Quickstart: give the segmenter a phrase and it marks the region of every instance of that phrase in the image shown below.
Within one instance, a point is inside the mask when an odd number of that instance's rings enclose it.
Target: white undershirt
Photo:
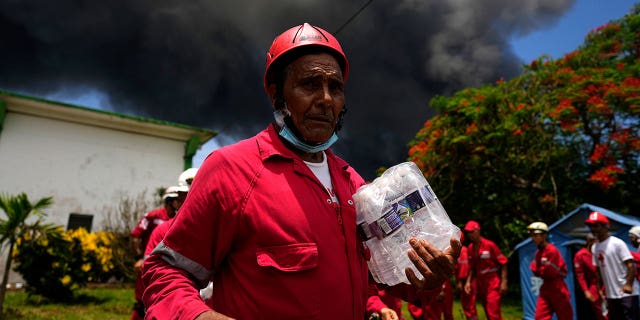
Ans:
[[[593,260],[594,264],[600,268],[600,272],[605,286],[606,297],[609,299],[619,299],[633,295],[637,296],[639,291],[638,282],[634,280],[633,285],[633,291],[631,294],[623,293],[622,288],[626,282],[627,268],[624,262],[633,258],[626,244],[620,239],[610,235],[607,239],[601,242],[596,242],[592,248]]]
[[[322,162],[318,163],[304,161],[304,162],[314,174],[323,185],[328,194],[331,198],[332,201],[337,203],[338,201],[337,197],[334,192],[332,184],[328,165],[326,156],[324,152],[322,152],[323,160]]]

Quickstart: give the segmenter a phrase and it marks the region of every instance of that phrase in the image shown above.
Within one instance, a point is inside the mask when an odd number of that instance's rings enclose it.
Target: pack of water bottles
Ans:
[[[364,244],[371,251],[371,258],[368,262],[369,269],[376,282],[390,285],[394,285],[402,282],[409,283],[404,270],[408,267],[412,268],[417,276],[422,277],[408,257],[407,253],[411,248],[408,240],[412,237],[426,240],[441,250],[448,248],[452,237],[459,238],[460,232],[459,228],[453,224],[419,168],[412,162],[405,162],[389,168],[379,177],[372,182],[359,188],[353,198],[356,204],[358,229],[364,240]]]

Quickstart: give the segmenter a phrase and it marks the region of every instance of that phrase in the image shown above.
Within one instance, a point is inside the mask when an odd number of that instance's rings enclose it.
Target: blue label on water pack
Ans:
[[[392,205],[390,209],[382,218],[379,219],[374,223],[378,226],[376,234],[379,238],[383,238],[387,236],[392,233],[399,228],[404,224],[404,219],[402,218],[402,214],[407,214],[406,208],[396,203]]]

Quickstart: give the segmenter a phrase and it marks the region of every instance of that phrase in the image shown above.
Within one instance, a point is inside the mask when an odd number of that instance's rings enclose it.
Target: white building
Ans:
[[[32,202],[48,196],[53,196],[53,205],[45,211],[47,222],[67,227],[70,222],[91,222],[93,231],[101,230],[105,225],[105,214],[115,212],[124,197],[142,199],[153,204],[157,189],[177,184],[178,175],[186,168],[191,167],[192,158],[200,146],[216,135],[214,131],[190,126],[74,106],[0,91],[0,193],[14,195],[24,192]],[[75,213],[73,221],[68,218]]]

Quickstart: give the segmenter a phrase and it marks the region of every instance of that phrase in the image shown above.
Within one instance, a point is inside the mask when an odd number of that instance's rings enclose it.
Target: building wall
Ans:
[[[26,193],[32,202],[51,195],[54,205],[44,210],[46,223],[67,227],[70,214],[92,215],[91,231],[100,231],[109,226],[117,230],[128,230],[135,226],[137,219],[149,210],[160,205],[160,198],[156,191],[176,184],[179,175],[186,165],[190,165],[192,156],[201,145],[216,135],[214,131],[182,124],[97,110],[14,94],[0,90],[0,193],[11,195]],[[19,274],[12,271],[9,275],[9,283],[15,285],[24,283]],[[6,251],[0,257],[0,273],[4,273]],[[128,220],[122,219],[121,214],[125,209],[131,216]],[[5,218],[4,214],[0,210],[0,218]],[[125,197],[129,202],[123,206]]]
[[[124,196],[142,201],[150,208],[157,205],[158,197],[154,195],[155,189],[176,184],[178,176],[183,171],[185,142],[140,134],[9,112],[5,117],[0,138],[0,193],[14,195],[25,191],[32,203],[46,196],[53,196],[53,205],[44,211],[47,215],[44,221],[66,227],[70,213],[93,214],[92,231],[103,230],[109,218],[118,219],[118,206]],[[20,275],[12,271],[9,278],[11,284],[24,282]],[[0,260],[0,269],[4,270],[6,255],[1,255]]]
[[[143,197],[153,204],[155,189],[175,184],[183,168],[184,141],[180,141],[109,129],[29,115],[8,112],[0,136],[0,193],[17,194],[24,191],[32,202],[47,196],[53,196],[53,205],[45,212],[49,215],[46,220],[66,227],[70,213],[93,214],[93,231],[101,230],[104,226],[106,213],[116,209],[123,196]]]

